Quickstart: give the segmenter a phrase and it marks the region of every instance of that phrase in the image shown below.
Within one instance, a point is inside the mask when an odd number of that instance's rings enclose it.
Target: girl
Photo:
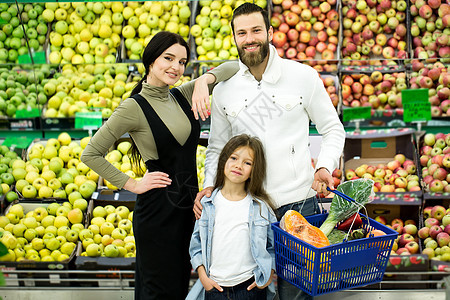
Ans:
[[[196,222],[190,245],[191,264],[198,273],[199,278],[186,299],[272,299],[274,295],[274,289],[271,283],[275,268],[275,257],[273,245],[273,233],[269,224],[277,221],[269,205],[269,198],[263,187],[266,170],[266,163],[262,143],[256,138],[244,134],[231,138],[220,153],[215,187],[211,197],[202,199],[203,210],[201,218]]]
[[[169,86],[174,85],[185,71],[185,67],[189,60],[189,47],[183,38],[177,34],[162,31],[158,33],[150,40],[143,53],[143,62],[145,69],[145,74],[132,93],[132,97],[124,100],[109,119],[97,132],[84,150],[81,160],[93,170],[119,188],[123,188],[138,194],[133,217],[133,228],[136,244],[135,299],[168,299],[172,300],[183,299],[187,296],[191,269],[188,252],[190,239],[194,225],[192,207],[193,200],[198,190],[196,170],[196,149],[198,144],[200,125],[194,118],[191,108],[194,81],[169,90]],[[103,156],[118,138],[128,132],[132,138],[131,155],[135,164],[139,165],[142,158],[148,169],[141,181],[137,181],[115,168]],[[237,70],[237,64],[227,64],[225,68],[219,67],[197,79],[200,84],[200,97],[208,99],[207,95],[202,95],[202,91],[208,93],[207,85],[231,77]]]

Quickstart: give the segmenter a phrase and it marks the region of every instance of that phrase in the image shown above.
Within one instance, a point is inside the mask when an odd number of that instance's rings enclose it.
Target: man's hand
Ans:
[[[211,74],[204,74],[195,81],[193,94],[192,95],[192,110],[194,114],[195,119],[198,120],[198,114],[200,114],[201,119],[204,121],[209,117],[211,110],[208,84],[215,82],[215,76]]]
[[[325,188],[329,187],[332,190],[334,190],[334,182],[332,177],[328,170],[324,168],[320,168],[322,169],[317,170],[314,176],[314,180],[312,185],[312,189],[319,193],[323,193],[326,197],[330,192]]]
[[[251,284],[247,289],[249,291],[255,287],[257,287],[259,289],[263,289],[270,285],[272,281],[274,273],[276,272],[272,269],[270,277],[266,284],[260,287],[256,285],[256,281]]]
[[[197,220],[200,219],[202,212],[203,207],[202,206],[200,202],[201,200],[204,196],[209,197],[211,196],[213,189],[213,187],[207,187],[198,193],[194,201],[194,205],[193,209],[195,216]]]

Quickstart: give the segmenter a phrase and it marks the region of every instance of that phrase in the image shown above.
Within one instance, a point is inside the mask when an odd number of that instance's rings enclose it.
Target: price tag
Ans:
[[[85,112],[83,113],[77,112],[75,116],[75,128],[80,129],[93,128],[93,127],[97,129],[102,126],[102,116],[101,112]]]
[[[365,106],[363,107],[347,108],[343,110],[343,121],[347,122],[348,121],[357,120],[361,120],[370,119],[371,117],[371,107],[369,106]]]
[[[33,139],[24,136],[22,137],[8,137],[3,141],[2,145],[4,145],[10,148],[13,146],[14,146],[14,148],[26,149],[31,144],[32,140]]]
[[[38,109],[36,108],[31,108],[33,109],[29,109],[17,110],[16,113],[16,118],[30,118],[39,117],[40,115],[40,113]]]
[[[422,121],[426,121],[431,120],[431,105],[429,101],[428,89],[416,89],[410,90],[402,90],[402,103],[404,110],[403,120],[406,122]]]
[[[40,51],[32,54],[33,58],[34,64],[46,64],[46,60],[45,53],[44,51]],[[18,56],[18,60],[19,64],[32,64],[31,57],[29,54],[23,54],[25,55],[20,55]]]

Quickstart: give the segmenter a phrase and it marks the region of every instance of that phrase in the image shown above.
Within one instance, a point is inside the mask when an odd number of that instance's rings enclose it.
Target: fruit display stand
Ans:
[[[111,229],[112,233],[106,234],[103,226],[99,226],[101,242],[105,248],[102,252],[105,251],[105,255],[101,255],[90,249],[85,247],[84,240],[79,242],[76,258],[74,263],[77,270],[96,270],[125,271],[127,270],[134,271],[135,266],[134,245],[134,238],[132,235],[132,242],[124,244],[124,237],[121,237],[121,246],[117,246],[116,243],[120,238],[115,236],[114,227],[118,225],[120,221],[117,221],[118,224],[111,225]],[[135,205],[135,201],[107,200],[90,200],[86,221],[86,228],[91,228],[88,226],[97,222],[91,221],[96,217],[100,219],[94,212],[95,208],[100,206],[104,208],[109,205],[113,210],[119,207],[126,207],[131,213]],[[118,283],[117,280],[101,280],[96,282],[92,281],[96,286],[110,286]],[[113,273],[108,275],[100,274],[96,276],[92,276],[92,278],[108,279],[113,278],[121,278],[116,274]],[[120,248],[123,248],[125,252],[133,254],[133,256],[125,257],[118,257]],[[132,229],[131,220],[128,219],[128,224],[124,224],[129,227],[123,234],[129,233]],[[115,254],[106,253],[108,244],[115,249],[110,249],[118,252]],[[126,279],[134,279],[134,272],[127,275],[120,276]],[[124,246],[129,246],[133,248],[128,251]],[[95,256],[90,256],[92,251],[95,253]],[[116,242],[112,242],[115,237]],[[106,214],[104,218],[108,219]],[[85,276],[80,277],[85,279]],[[129,283],[135,280],[130,280]],[[116,220],[120,219],[115,217]],[[116,228],[122,228],[121,226]],[[128,285],[132,287],[134,285]],[[82,255],[85,250],[86,252]]]
[[[0,261],[0,268],[3,272],[14,271],[21,271],[15,274],[7,275],[8,286],[23,286],[27,287],[44,286],[70,286],[69,282],[65,281],[61,282],[59,279],[68,278],[67,273],[51,274],[51,270],[63,270],[67,271],[70,267],[70,263],[75,256],[76,250],[76,245],[65,260],[37,261],[29,259],[25,259],[20,261]],[[38,208],[43,208],[46,212],[46,208],[55,201],[48,201],[42,202],[38,200],[34,201],[21,201],[20,204],[23,208],[23,215],[34,211]],[[9,206],[4,215],[8,215],[11,211],[12,206]],[[14,204],[19,204],[17,200]],[[56,202],[60,207],[60,203]]]

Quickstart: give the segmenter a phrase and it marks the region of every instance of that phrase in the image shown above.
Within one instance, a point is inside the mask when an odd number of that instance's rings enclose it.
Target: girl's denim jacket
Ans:
[[[261,200],[253,198],[249,212],[249,222],[251,253],[258,267],[254,271],[254,277],[258,286],[262,286],[266,284],[271,275],[271,269],[275,270],[274,236],[270,224],[277,221],[275,216],[271,209]],[[214,199],[219,189],[215,189],[210,197],[204,197],[201,201],[203,208],[202,215],[200,219],[196,221],[190,244],[191,265],[195,271],[200,265],[204,266],[208,275],[211,261],[211,244],[215,218],[215,212]],[[204,299],[204,288],[198,279],[186,299]],[[267,299],[273,299],[275,292],[273,282],[268,287]]]

